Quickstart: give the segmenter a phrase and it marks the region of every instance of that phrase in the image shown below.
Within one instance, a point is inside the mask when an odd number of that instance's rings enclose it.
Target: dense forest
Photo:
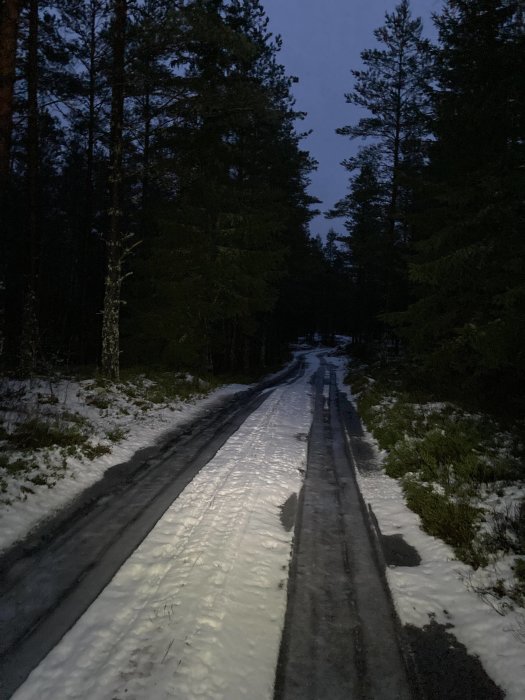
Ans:
[[[377,47],[362,52],[362,69],[353,71],[354,87],[346,96],[347,102],[365,110],[359,122],[339,129],[340,135],[365,141],[356,154],[343,162],[350,175],[347,195],[333,207],[330,216],[345,218],[346,235],[339,236],[346,267],[351,277],[351,334],[364,348],[373,346],[385,355],[400,352],[416,380],[441,396],[470,397],[476,402],[494,402],[522,415],[525,379],[525,3],[520,0],[449,0],[433,18],[439,35],[437,46],[424,39],[421,19],[413,18],[408,0],[402,0],[375,33]]]
[[[1,318],[2,364],[23,375],[60,363],[67,366],[97,365],[108,378],[118,378],[120,364],[196,369],[219,372],[257,369],[278,361],[289,340],[313,330],[332,332],[326,324],[331,262],[320,240],[312,240],[307,232],[315,201],[306,191],[314,161],[303,149],[296,127],[303,115],[295,109],[291,91],[293,80],[279,63],[280,38],[272,36],[259,0],[146,0],[142,2],[89,0],[2,0],[0,53]]]
[[[434,17],[438,43],[424,39],[422,21],[412,15],[408,0],[402,0],[375,32],[375,47],[365,51],[346,100],[364,116],[338,133],[361,144],[343,163],[349,174],[348,193],[327,215],[344,221],[345,233],[331,232],[324,242],[308,233],[317,201],[306,191],[315,161],[302,147],[301,117],[292,97],[293,80],[279,62],[280,38],[271,34],[262,4],[255,0],[2,0],[0,19],[0,345],[3,370],[27,375],[56,364],[97,366],[109,378],[118,378],[120,365],[157,366],[219,372],[257,370],[282,359],[287,343],[300,335],[348,333],[356,346],[406,358],[418,379],[437,389],[520,402],[525,381],[525,80],[525,29],[523,0],[446,0]],[[352,149],[341,140],[341,157]]]

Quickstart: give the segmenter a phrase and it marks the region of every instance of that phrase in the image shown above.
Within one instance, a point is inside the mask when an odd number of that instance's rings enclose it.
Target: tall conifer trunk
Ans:
[[[80,248],[80,299],[81,307],[80,311],[82,320],[80,332],[81,337],[80,350],[84,362],[88,359],[89,335],[94,328],[89,314],[90,306],[88,299],[90,246],[94,215],[94,166],[96,115],[96,74],[97,66],[96,55],[98,38],[96,29],[98,16],[102,9],[100,0],[91,0],[89,7],[89,46],[88,69],[88,105],[87,128],[85,206],[82,236]]]
[[[388,218],[388,239],[387,244],[389,248],[388,254],[394,256],[397,242],[396,222],[398,218],[399,176],[401,153],[402,107],[402,94],[405,80],[403,76],[404,70],[404,47],[402,42],[399,48],[399,53],[397,63],[397,74],[395,86],[394,111],[394,138],[392,150],[392,160]],[[391,312],[393,278],[395,273],[391,265],[387,265],[385,279],[385,312]],[[401,18],[406,19],[406,15],[401,14]]]
[[[146,217],[149,201],[149,174],[151,154],[151,131],[152,121],[151,98],[151,92],[152,86],[147,78],[145,87],[144,104],[144,132],[143,155],[142,195],[142,204],[143,216]],[[147,64],[147,70],[149,67],[149,60]]]
[[[0,6],[0,208],[3,219],[2,229],[0,233],[0,359],[3,354],[5,338],[5,302],[6,256],[5,244],[6,226],[9,215],[10,198],[8,193],[13,105],[13,89],[15,76],[16,54],[20,0],[4,0]]]
[[[28,113],[27,132],[27,188],[28,206],[27,223],[29,260],[26,265],[26,282],[19,364],[21,372],[30,373],[35,369],[38,346],[39,331],[37,313],[40,246],[40,188],[39,165],[39,127],[38,104],[38,33],[39,25],[38,10],[39,0],[29,0],[29,24],[27,80]]]
[[[16,52],[18,31],[18,24],[20,0],[4,0],[0,6],[0,186],[3,190],[7,181],[9,172],[13,103],[13,90],[15,75]]]
[[[127,0],[114,0],[112,98],[110,140],[110,174],[109,178],[110,190],[109,228],[107,239],[107,267],[103,315],[102,340],[102,372],[108,378],[115,380],[119,378],[119,360],[120,350],[119,323],[121,296],[123,241],[122,228],[123,186],[123,134],[125,62],[127,8]]]

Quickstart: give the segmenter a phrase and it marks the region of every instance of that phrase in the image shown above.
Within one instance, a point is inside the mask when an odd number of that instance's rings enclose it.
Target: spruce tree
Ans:
[[[381,158],[378,147],[368,147],[361,150],[351,163],[352,170],[354,174],[350,183],[348,195],[328,214],[334,217],[344,217],[347,235],[338,237],[345,247],[348,273],[352,284],[351,309],[351,328],[353,340],[356,344],[370,344],[381,333],[381,325],[378,317],[384,311],[386,294],[386,276],[385,271],[389,265],[394,265],[394,259],[389,255],[388,236],[385,221],[388,205],[387,195],[380,176]]]
[[[109,228],[106,240],[107,250],[107,265],[103,314],[102,337],[102,353],[101,366],[103,374],[109,379],[118,380],[120,368],[120,314],[123,259],[126,253],[126,243],[123,229],[123,148],[125,81],[125,68],[127,13],[127,0],[115,0],[114,4],[112,74],[111,89],[112,93],[111,114],[109,185],[110,193],[110,203],[108,212]]]
[[[175,185],[171,205],[160,209],[160,234],[151,243],[151,257],[139,266],[140,278],[159,302],[158,309],[145,308],[138,324],[149,337],[157,336],[158,353],[166,362],[195,362],[205,369],[247,367],[264,357],[269,319],[278,297],[278,283],[285,270],[286,230],[292,212],[299,208],[304,175],[310,163],[299,150],[292,125],[294,113],[289,92],[290,82],[276,60],[278,42],[272,41],[260,2],[232,3],[196,1],[186,6],[183,23],[187,33],[182,37],[189,61],[177,100],[169,111],[172,125],[159,135],[157,146],[164,155],[164,169],[169,166]],[[146,270],[153,265],[157,271],[156,280],[150,280]]]
[[[18,24],[20,9],[20,0],[5,0],[0,6],[0,190],[4,190],[8,178],[10,166],[10,153],[13,107],[13,100],[18,32]]]
[[[11,207],[9,185],[14,89],[20,5],[20,0],[5,0],[0,6],[0,209],[2,213],[2,221],[0,225],[0,361],[3,357],[5,340],[5,297],[7,253],[6,239],[11,217],[10,212]]]
[[[414,198],[414,183],[424,163],[430,116],[429,89],[431,77],[432,54],[429,42],[422,38],[422,21],[412,17],[408,0],[403,0],[392,13],[386,13],[385,24],[373,33],[381,47],[363,51],[361,57],[365,68],[352,71],[355,79],[354,90],[346,95],[347,102],[367,110],[368,114],[355,124],[338,129],[338,133],[353,139],[361,138],[370,142],[354,156],[343,161],[343,165],[350,174],[349,193],[328,216],[346,216],[347,244],[353,270],[357,304],[365,304],[356,311],[356,328],[361,328],[370,341],[370,333],[379,334],[383,326],[377,320],[377,315],[405,308],[406,301],[406,258],[411,236],[411,220]],[[362,194],[365,187],[370,187],[369,199]],[[363,217],[369,219],[364,225]]]
[[[432,147],[426,188],[427,204],[421,218],[419,252],[411,273],[417,300],[400,320],[405,326],[405,333],[436,380],[446,387],[467,389],[479,396],[513,394],[525,370],[524,342],[525,338],[523,271],[525,265],[523,192],[525,188],[524,117],[525,34],[520,3],[501,0],[450,0],[437,20],[441,43],[437,73],[435,141]]]

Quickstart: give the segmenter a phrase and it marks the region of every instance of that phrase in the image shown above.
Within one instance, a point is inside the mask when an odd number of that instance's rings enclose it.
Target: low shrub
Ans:
[[[141,409],[151,408],[151,404],[158,404],[167,403],[178,400],[185,400],[210,388],[207,382],[182,373],[169,371],[145,369],[140,367],[122,369],[119,389]]]
[[[86,443],[82,448],[82,452],[88,459],[92,460],[110,453],[112,449],[106,445],[100,444],[93,445]]]
[[[28,479],[35,485],[47,485],[48,481],[46,477],[42,474],[38,474]]]
[[[17,449],[37,449],[56,446],[61,447],[65,447],[73,445],[83,445],[86,441],[86,436],[81,432],[77,426],[73,426],[60,422],[50,422],[37,418],[31,418],[23,423],[19,424],[12,433],[8,437],[9,442]]]
[[[468,483],[482,481],[486,463],[476,451],[478,445],[472,442],[460,426],[451,422],[447,429],[439,428],[431,428],[421,437],[414,437],[397,442],[392,448],[386,462],[386,469],[389,476],[400,477],[409,472],[418,472],[424,481],[435,481],[447,489]]]
[[[525,587],[525,558],[516,558],[514,564],[514,570],[515,576],[519,583]]]
[[[100,410],[105,410],[109,408],[111,402],[109,398],[106,394],[94,394],[86,399],[86,403],[99,409]]]
[[[39,404],[46,405],[56,405],[60,402],[57,396],[53,394],[44,394],[38,393],[37,396]]]
[[[494,552],[500,551],[506,553],[525,554],[525,522],[524,513],[525,509],[523,501],[521,503],[508,506],[503,510],[493,509],[487,520],[488,524],[487,530],[482,538],[484,545]]]
[[[22,474],[32,468],[31,464],[27,461],[23,459],[18,459],[12,460],[9,456],[5,454],[0,454],[0,468],[4,469],[8,474],[15,475]]]
[[[403,484],[408,506],[419,515],[424,530],[429,534],[441,539],[453,548],[457,557],[476,568],[487,565],[487,559],[482,553],[473,547],[473,542],[482,511],[463,500],[453,500],[445,494],[438,493],[430,486],[419,483],[412,479],[406,478]]]
[[[116,443],[124,439],[128,432],[124,429],[116,427],[108,431],[106,431],[106,435],[107,439],[114,443]]]

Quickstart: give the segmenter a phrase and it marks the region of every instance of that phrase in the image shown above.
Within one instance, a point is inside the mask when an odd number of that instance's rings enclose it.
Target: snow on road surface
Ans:
[[[49,700],[77,698],[95,700],[144,700],[213,698],[226,700],[271,698],[286,604],[286,587],[293,532],[281,508],[300,491],[306,462],[306,437],[312,421],[310,377],[319,364],[314,352],[310,354],[306,373],[297,381],[277,387],[181,494],[95,602],[13,696],[17,700]]]

